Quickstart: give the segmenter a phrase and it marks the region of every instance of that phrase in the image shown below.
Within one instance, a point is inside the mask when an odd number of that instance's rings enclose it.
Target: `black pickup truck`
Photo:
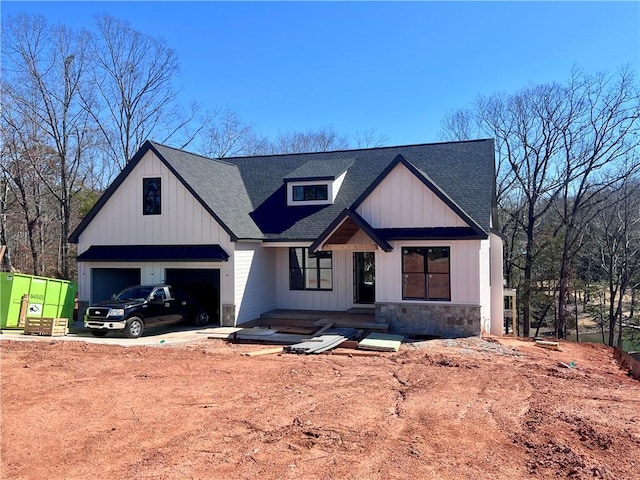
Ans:
[[[173,324],[187,320],[191,320],[196,326],[203,326],[209,323],[209,314],[191,298],[186,295],[178,293],[169,285],[138,285],[128,287],[110,300],[97,303],[88,307],[85,314],[84,325],[94,336],[104,336],[110,331],[120,331],[130,338],[138,338],[147,327]]]

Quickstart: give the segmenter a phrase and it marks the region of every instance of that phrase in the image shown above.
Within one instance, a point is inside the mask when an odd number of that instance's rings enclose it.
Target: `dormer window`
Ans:
[[[327,205],[332,204],[335,197],[333,194],[333,180],[314,179],[305,181],[287,182],[287,204],[290,206],[308,206]]]
[[[334,203],[349,168],[353,161],[350,157],[343,159],[319,160],[309,161],[301,165],[283,178],[287,191],[287,206],[314,206],[329,205]]]
[[[293,193],[293,202],[310,201],[324,201],[328,200],[328,184],[318,184],[316,185],[297,185],[292,187]]]

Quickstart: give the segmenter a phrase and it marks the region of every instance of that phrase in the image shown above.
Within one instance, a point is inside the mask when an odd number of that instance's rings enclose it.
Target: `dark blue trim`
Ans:
[[[283,183],[298,182],[315,182],[330,181],[334,181],[336,177],[334,176],[320,176],[316,177],[287,177],[283,179]]]
[[[487,234],[479,235],[474,229],[467,227],[435,227],[431,228],[392,228],[376,229],[376,233],[383,239],[387,241],[404,240],[452,240],[475,239],[487,239]]]
[[[97,245],[92,246],[77,257],[78,262],[100,261],[105,262],[148,262],[152,261],[171,262],[183,261],[200,262],[215,262],[228,261],[229,256],[220,245],[212,244],[208,245]]]

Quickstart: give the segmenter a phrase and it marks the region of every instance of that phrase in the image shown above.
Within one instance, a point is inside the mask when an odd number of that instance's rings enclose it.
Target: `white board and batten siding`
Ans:
[[[451,301],[446,303],[473,305],[490,304],[488,299],[489,277],[488,252],[481,240],[446,240],[442,241],[392,241],[393,252],[386,252],[376,249],[376,302],[402,302],[402,247],[450,247]],[[467,223],[403,165],[399,163],[357,208],[357,212],[374,228],[466,227]],[[288,249],[279,247],[277,255],[277,292],[278,308],[329,310],[345,310],[353,306],[353,252],[348,250],[334,250],[333,255],[333,292],[305,291],[289,291]],[[364,234],[360,232],[349,243],[366,244],[372,241]],[[491,307],[483,307],[483,313]]]
[[[165,268],[221,268],[221,303],[233,303],[233,257],[234,245],[226,232],[152,151],[148,151],[94,218],[80,236],[78,246],[78,254],[83,252],[93,245],[171,245],[194,244],[219,244],[230,256],[229,261],[216,263],[182,263],[160,264],[150,263],[143,265],[141,282],[162,282]],[[142,215],[143,201],[142,186],[143,178],[161,177],[161,215]],[[122,268],[131,267],[128,263],[99,263],[79,262],[79,299],[89,300],[90,292],[90,268],[95,267]]]
[[[419,179],[402,164],[398,164],[358,207],[357,211],[373,228],[419,228],[442,227],[467,227],[467,223]],[[477,305],[481,304],[481,291],[483,283],[480,277],[485,275],[480,260],[481,240],[446,240],[442,241],[392,241],[393,251],[388,253],[379,250],[376,255],[376,302],[402,302],[402,247],[450,247],[450,256],[451,303]],[[486,273],[488,279],[488,267]]]
[[[503,239],[495,233],[491,233],[489,238],[490,246],[491,277],[490,281],[491,309],[491,321],[490,328],[485,330],[493,335],[500,336],[504,334],[504,304],[503,249]]]
[[[480,270],[483,274],[479,278],[481,317],[481,325],[483,331],[489,332],[491,327],[491,280],[490,276],[491,268],[491,260],[490,239],[480,240],[480,253],[479,258],[480,266]]]
[[[450,247],[450,274],[451,300],[445,303],[472,305],[479,305],[481,298],[481,269],[479,259],[480,240],[471,240],[449,241],[402,241],[392,242],[393,252],[384,252],[379,249],[376,253],[376,302],[402,302],[402,247]],[[416,303],[415,299],[410,301]]]
[[[234,256],[235,276],[235,290],[236,322],[240,324],[259,318],[262,313],[275,309],[277,305],[276,300],[276,251],[282,249],[270,248],[264,248],[260,243],[254,242],[247,243],[237,242]]]
[[[351,257],[353,253],[349,251],[334,251],[332,255],[333,287],[332,291],[304,290],[289,290],[289,248],[273,248],[276,252],[276,288],[277,308],[287,309],[344,311],[353,306],[352,263]]]
[[[437,227],[464,227],[468,225],[430,189],[402,164],[398,164],[358,207],[357,212],[374,228],[414,228]]]

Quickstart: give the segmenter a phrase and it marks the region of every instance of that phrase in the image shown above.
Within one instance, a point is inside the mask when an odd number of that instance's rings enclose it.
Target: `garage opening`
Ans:
[[[219,324],[220,320],[220,269],[165,269],[165,282],[175,288],[184,290],[187,294],[195,299],[201,306],[207,310],[211,319],[211,323]]]
[[[112,295],[118,293],[128,286],[141,284],[141,270],[138,268],[91,268],[91,302],[93,303],[111,299]]]

